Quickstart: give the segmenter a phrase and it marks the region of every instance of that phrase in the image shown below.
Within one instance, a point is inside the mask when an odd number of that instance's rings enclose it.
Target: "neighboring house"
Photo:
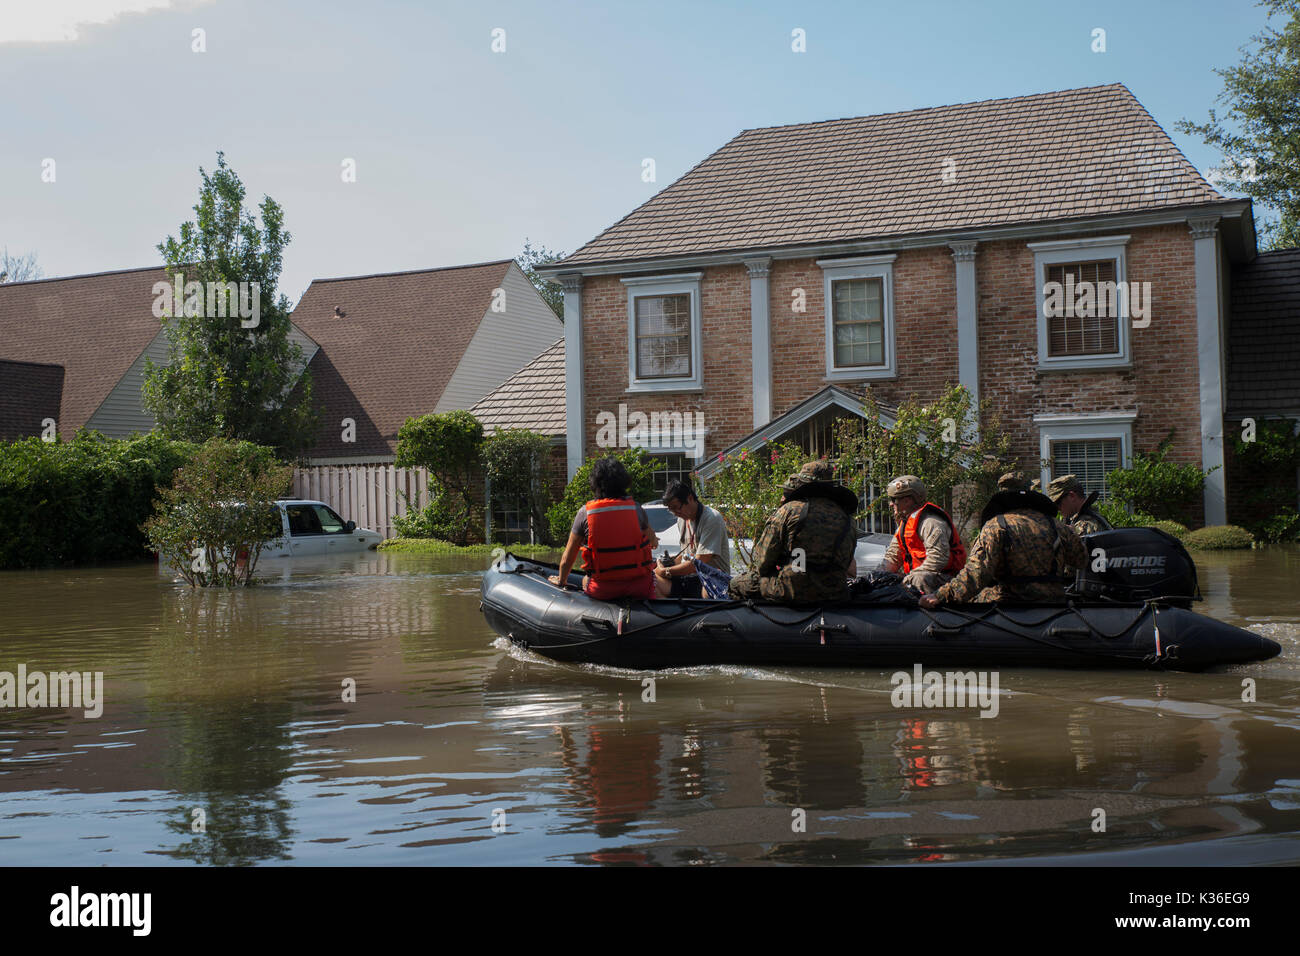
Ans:
[[[409,417],[472,407],[549,347],[563,330],[558,319],[514,261],[505,259],[481,264],[407,272],[313,281],[294,310],[293,321],[322,348],[310,364],[315,402],[321,413],[321,430],[307,457],[315,465],[393,462],[398,429]]]
[[[1224,198],[1194,168],[1126,87],[1112,85],[888,114],[745,131],[564,260],[537,269],[564,286],[569,472],[596,450],[597,417],[625,404],[647,414],[698,412],[705,421],[704,458],[741,443],[807,402],[810,419],[870,389],[885,404],[937,397],[946,383],[960,383],[989,404],[1014,439],[1013,455],[1044,479],[1070,471],[1105,495],[1104,473],[1175,432],[1173,458],[1209,468],[1224,462],[1224,351],[1230,271],[1257,254],[1250,201]],[[1043,306],[1048,281],[1150,283],[1138,316],[1048,317]],[[1223,469],[1205,483],[1204,519],[1214,525],[1226,520]],[[810,440],[802,419],[774,438]],[[665,460],[683,453],[658,443]]]
[[[1235,441],[1246,431],[1245,419],[1253,419],[1257,425],[1265,420],[1282,418],[1300,423],[1300,249],[1286,249],[1261,254],[1252,261],[1234,266],[1231,278],[1231,300],[1226,369],[1227,391],[1225,432],[1228,455],[1228,513],[1233,523],[1248,523],[1267,517],[1250,499],[1252,492],[1267,492],[1264,483],[1268,478],[1232,468]],[[1300,509],[1296,484],[1291,484],[1292,506]]]
[[[0,408],[42,408],[39,419],[33,410],[0,435],[4,439],[43,434],[42,418],[55,417],[58,435],[69,438],[82,426],[115,438],[151,431],[155,422],[141,402],[146,355],[157,364],[166,364],[168,345],[161,321],[153,315],[154,283],[170,281],[168,272],[162,266],[61,278],[0,284],[0,361],[0,396]],[[44,398],[32,398],[33,379],[12,373],[13,363],[37,363],[62,369],[59,402],[52,402],[53,379],[47,374],[43,382]],[[289,336],[302,346],[306,361],[315,354],[316,344],[294,328]]]

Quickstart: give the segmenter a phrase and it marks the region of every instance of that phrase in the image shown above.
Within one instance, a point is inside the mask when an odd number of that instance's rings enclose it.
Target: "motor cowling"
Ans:
[[[1069,590],[1074,594],[1087,599],[1129,601],[1161,599],[1172,605],[1187,607],[1200,596],[1195,565],[1183,544],[1171,535],[1155,528],[1133,527],[1096,532],[1082,537],[1088,556],[1088,566],[1077,571],[1074,583]]]

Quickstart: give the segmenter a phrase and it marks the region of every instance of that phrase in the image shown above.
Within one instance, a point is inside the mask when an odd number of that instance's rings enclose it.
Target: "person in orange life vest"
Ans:
[[[614,457],[606,457],[593,463],[590,479],[595,498],[578,510],[560,562],[559,573],[549,578],[552,584],[563,587],[580,553],[588,573],[582,587],[591,597],[603,600],[625,597],[651,598],[655,596],[652,552],[658,541],[642,508],[626,494],[630,479],[624,466]]]
[[[947,582],[965,566],[966,549],[949,515],[938,506],[927,500],[927,488],[917,476],[906,475],[893,479],[886,488],[898,528],[887,550],[882,567],[887,571],[902,573],[905,584],[925,594],[931,593]]]

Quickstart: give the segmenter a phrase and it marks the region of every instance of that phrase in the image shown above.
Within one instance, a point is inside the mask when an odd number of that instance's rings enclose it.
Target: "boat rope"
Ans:
[[[1057,614],[1036,625],[1029,625],[1017,621],[995,605],[991,605],[988,611],[981,615],[969,614],[951,607],[944,608],[945,612],[966,620],[966,624],[959,626],[958,630],[970,624],[982,624],[1021,639],[1027,640],[1060,650],[1095,656],[1096,652],[1085,648],[1073,647],[1054,642],[1024,631],[1015,631],[989,618],[1000,615],[1023,629],[1041,625],[1061,615]],[[919,609],[939,627],[948,630],[952,630],[927,609]],[[1119,660],[1132,660],[1137,658],[1130,654],[1113,653],[1108,655]],[[1077,615],[1095,635],[1106,636],[1094,628],[1082,615]],[[1072,604],[1060,613],[1074,612],[1078,614],[1077,609]],[[1121,635],[1133,626],[1132,624]]]

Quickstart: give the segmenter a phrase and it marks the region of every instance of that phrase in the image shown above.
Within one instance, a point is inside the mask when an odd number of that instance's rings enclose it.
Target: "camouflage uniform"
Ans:
[[[1089,506],[1078,512],[1069,522],[1070,527],[1080,536],[1105,530],[1110,530],[1112,526]]]
[[[832,483],[830,467],[823,461],[808,464],[784,485],[786,500],[768,519],[754,546],[750,570],[732,579],[728,592],[733,599],[799,604],[843,601],[848,599],[847,569],[856,548],[856,535],[849,509],[856,505],[856,498],[850,490]],[[795,549],[803,549],[802,570],[795,568]]]
[[[949,583],[935,593],[943,603],[986,602],[1017,600],[1032,602],[1062,602],[1065,598],[1063,584],[1059,579],[1024,581],[1012,580],[1019,577],[1051,577],[1054,556],[1058,572],[1063,565],[1082,566],[1086,559],[1085,547],[1072,529],[1059,519],[1051,519],[1039,511],[1026,508],[1007,512],[985,522],[971,551],[964,569]],[[1060,540],[1059,549],[1054,549],[1058,533]]]

